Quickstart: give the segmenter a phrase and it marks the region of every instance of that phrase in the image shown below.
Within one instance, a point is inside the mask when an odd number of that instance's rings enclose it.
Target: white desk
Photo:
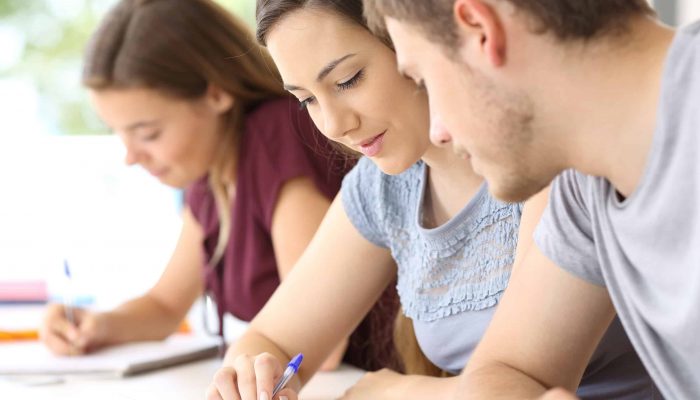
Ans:
[[[204,399],[204,395],[213,375],[220,365],[220,359],[211,359],[126,378],[117,378],[93,379],[79,377],[67,378],[66,382],[39,386],[30,386],[8,381],[4,377],[0,377],[0,399],[43,400],[47,399],[56,400],[123,400],[160,399],[177,400]],[[304,400],[330,400],[338,397],[361,377],[364,371],[348,366],[342,366],[338,371],[317,374],[302,391],[300,398]]]

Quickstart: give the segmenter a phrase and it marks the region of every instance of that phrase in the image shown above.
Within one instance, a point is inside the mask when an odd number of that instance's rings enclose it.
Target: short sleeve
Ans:
[[[535,231],[534,238],[536,244],[543,254],[560,267],[582,279],[599,286],[606,286],[597,256],[593,235],[590,211],[587,207],[587,190],[590,178],[572,170],[567,170],[555,179],[551,187],[549,203]]]
[[[285,98],[264,104],[254,111],[247,121],[246,134],[249,141],[244,157],[251,157],[250,166],[246,172],[255,175],[252,184],[261,209],[264,226],[271,226],[272,218],[278,199],[279,193],[286,182],[299,177],[307,177],[314,183],[319,192],[329,199],[333,198],[338,192],[344,171],[342,161],[323,136],[316,130],[307,113],[294,104],[293,100]]]
[[[377,246],[388,248],[386,241],[386,236],[382,231],[380,223],[383,219],[381,208],[382,201],[380,196],[382,180],[382,172],[370,159],[362,157],[357,164],[345,177],[342,183],[341,194],[344,209],[350,221],[363,237]]]
[[[186,188],[184,196],[185,204],[191,212],[200,225],[206,230],[210,229],[213,224],[218,225],[218,217],[212,192],[209,188],[208,175],[199,179]]]

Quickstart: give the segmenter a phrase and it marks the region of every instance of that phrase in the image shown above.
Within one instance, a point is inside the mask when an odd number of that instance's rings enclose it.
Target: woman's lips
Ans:
[[[383,141],[384,136],[386,132],[384,132],[364,142],[359,145],[360,150],[365,156],[370,157],[376,156],[382,149]]]

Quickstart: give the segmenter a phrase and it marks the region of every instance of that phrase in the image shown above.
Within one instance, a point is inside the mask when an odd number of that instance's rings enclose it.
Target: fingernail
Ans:
[[[279,400],[288,400],[288,397],[286,396],[280,396]]]
[[[268,394],[264,391],[261,391],[259,396],[259,400],[269,400]]]

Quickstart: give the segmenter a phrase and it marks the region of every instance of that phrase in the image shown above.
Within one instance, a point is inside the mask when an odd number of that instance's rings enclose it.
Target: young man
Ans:
[[[700,23],[675,32],[656,21],[645,0],[366,0],[368,20],[380,29],[385,26],[394,42],[401,70],[429,91],[433,119],[431,137],[434,142],[451,143],[487,179],[491,192],[504,200],[524,200],[553,181],[549,206],[535,234],[535,243],[516,270],[487,334],[464,371],[459,398],[536,397],[550,388],[563,387],[573,392],[595,346],[617,310],[631,340],[662,394],[668,398],[700,398],[700,314],[700,164],[697,160],[700,139]]]

